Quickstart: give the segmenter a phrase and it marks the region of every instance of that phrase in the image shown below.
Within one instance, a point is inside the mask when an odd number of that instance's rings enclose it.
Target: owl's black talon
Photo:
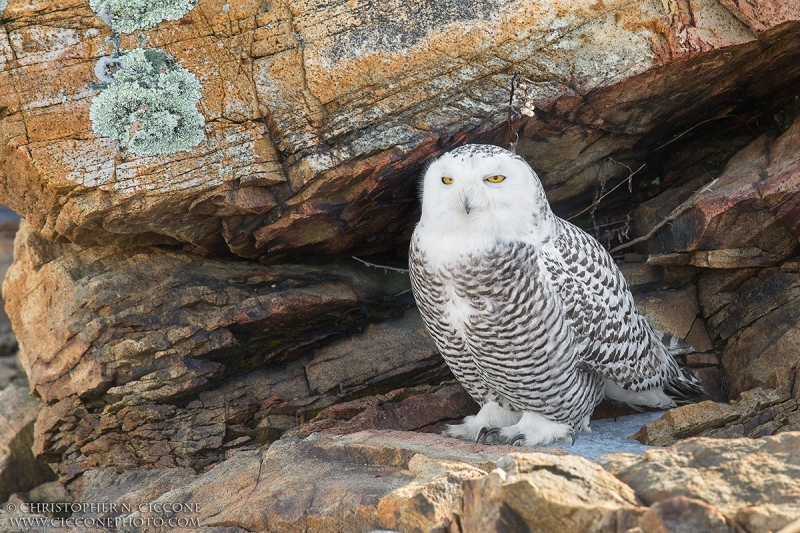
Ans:
[[[483,444],[488,444],[487,440],[490,436],[498,434],[500,432],[500,428],[496,428],[488,429],[484,426],[480,431],[476,439],[475,443],[480,443],[483,438]]]
[[[497,435],[500,433],[500,428],[492,428],[485,433],[484,439],[484,443],[488,443],[487,442],[490,436]]]
[[[574,445],[577,439],[577,434],[574,429],[570,429],[571,446],[575,446]]]
[[[524,445],[525,440],[525,436],[522,434],[518,434],[509,441],[507,445],[512,446],[518,441],[520,441],[520,446]]]

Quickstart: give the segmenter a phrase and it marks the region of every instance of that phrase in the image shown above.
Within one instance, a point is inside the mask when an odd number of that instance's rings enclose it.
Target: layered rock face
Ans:
[[[18,491],[22,492],[46,482],[55,480],[57,476],[46,463],[35,458],[32,449],[34,437],[34,425],[41,407],[39,402],[29,394],[29,383],[16,355],[17,341],[11,329],[11,323],[3,311],[0,315],[0,500],[5,501],[14,493]],[[9,267],[13,259],[13,239],[19,225],[19,218],[7,209],[0,207],[0,268],[4,271]]]
[[[37,453],[64,466],[63,475],[74,475],[89,466],[190,466],[201,469],[223,457],[227,444],[274,438],[305,415],[362,390],[385,391],[413,376],[416,383],[446,379],[449,373],[414,311],[389,325],[372,325],[355,341],[331,345],[313,355],[315,348],[393,314],[403,315],[400,298],[409,298],[407,277],[360,267],[267,267],[248,263],[196,258],[185,252],[148,247],[128,248],[98,247],[88,248],[51,243],[24,224],[17,237],[16,260],[6,280],[8,312],[29,327],[20,330],[21,360],[44,407],[37,425]],[[48,320],[38,320],[43,307],[50,307]],[[349,357],[356,350],[362,359]]]
[[[791,1],[461,2],[200,1],[183,18],[121,37],[120,43],[84,0],[56,3],[0,2],[0,200],[24,217],[3,291],[35,403],[16,376],[0,397],[19,417],[0,411],[0,422],[20,437],[5,446],[41,475],[6,490],[14,501],[108,501],[129,505],[160,502],[197,504],[188,525],[211,531],[366,531],[375,527],[407,531],[681,531],[776,531],[799,517],[796,456],[799,406],[800,168],[800,7]],[[478,409],[450,373],[424,330],[403,271],[369,267],[349,257],[373,255],[373,262],[402,266],[417,210],[417,177],[429,158],[465,142],[511,143],[540,175],[556,212],[593,233],[619,261],[640,309],[656,328],[682,338],[693,348],[678,358],[702,377],[707,401],[677,408],[636,434],[643,443],[675,446],[638,457],[618,454],[595,463],[555,450],[534,454],[457,442],[431,433]],[[95,64],[118,47],[163,49],[201,82],[205,140],[191,151],[145,157],[119,151],[115,141],[94,134],[88,110],[97,92]],[[16,338],[0,329],[0,356],[14,353]],[[152,522],[124,524],[123,531],[153,531]],[[696,435],[757,440],[679,440]],[[604,405],[596,416],[617,416],[619,407]],[[53,477],[48,462],[61,481],[24,492]],[[165,518],[143,510],[135,518]]]
[[[206,121],[206,140],[191,153],[120,159],[113,141],[92,135],[89,114],[95,61],[111,52],[108,27],[80,0],[54,5],[8,1],[3,17],[5,31],[0,39],[0,137],[2,146],[0,202],[12,207],[48,239],[85,245],[187,244],[273,263],[311,253],[394,251],[404,247],[414,215],[416,176],[425,159],[466,139],[505,144],[519,133],[519,152],[530,157],[555,202],[566,201],[625,171],[603,159],[632,151],[640,156],[704,118],[733,114],[748,123],[757,112],[744,102],[762,99],[785,100],[800,72],[796,42],[800,9],[792,2],[745,3],[729,2],[574,2],[527,5],[501,0],[464,4],[442,1],[351,3],[246,1],[235,4],[203,0],[183,18],[122,39],[124,49],[146,45],[165,50],[203,82],[201,109]],[[516,106],[534,105],[541,110],[537,117],[514,120],[509,131],[504,122],[512,79],[517,71],[528,82],[517,93]]]
[[[794,433],[756,440],[691,439],[669,448],[649,451],[642,457],[629,454],[606,455],[597,463],[559,451],[526,453],[504,446],[487,447],[419,433],[367,431],[344,436],[315,436],[304,440],[284,439],[265,449],[240,452],[200,476],[186,469],[164,468],[118,473],[103,468],[85,473],[78,501],[101,501],[116,505],[116,511],[88,511],[72,515],[101,530],[107,524],[128,532],[176,530],[174,524],[211,533],[258,531],[303,532],[362,532],[371,531],[497,533],[513,531],[587,533],[698,531],[720,533],[739,531],[758,533],[776,532],[800,516],[800,468],[795,451],[800,444],[800,434]]]

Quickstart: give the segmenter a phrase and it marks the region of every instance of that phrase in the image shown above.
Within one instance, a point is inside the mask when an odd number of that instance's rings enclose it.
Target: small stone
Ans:
[[[663,446],[675,443],[678,439],[697,434],[706,429],[720,427],[727,423],[737,419],[738,415],[731,406],[718,404],[712,401],[705,401],[695,404],[689,404],[671,409],[658,420],[652,423],[645,425],[632,437],[642,443],[648,445]]]
[[[733,521],[734,525],[748,532],[761,533],[765,533],[770,532],[777,533],[787,526],[793,521],[795,517],[800,515],[800,509],[794,512],[790,511],[786,512],[781,507],[767,503],[742,508],[736,514]],[[800,520],[796,523],[800,526]]]
[[[27,501],[38,503],[48,503],[71,502],[72,498],[63,485],[57,481],[53,481],[37,486],[28,493]]]
[[[755,247],[737,248],[693,251],[687,264],[702,268],[721,269],[737,269],[759,267],[765,267],[776,264],[781,259],[780,255],[771,254]]]
[[[224,457],[225,442],[246,436],[268,415],[299,417],[308,409],[321,409],[342,399],[334,395],[324,399],[309,392],[305,366],[313,351],[372,321],[384,319],[394,311],[395,295],[409,289],[409,276],[357,266],[270,266],[200,257],[182,250],[149,247],[89,247],[51,243],[24,222],[17,236],[17,261],[9,271],[5,286],[6,308],[25,349],[20,353],[34,391],[45,402],[36,426],[35,447],[37,455],[59,465],[66,482],[89,467],[188,466],[201,470]],[[438,353],[424,350],[430,342],[416,326],[395,335],[396,355],[391,361],[377,361],[374,355],[382,349],[380,335],[371,335],[368,347],[353,334],[350,345],[369,352],[341,350],[327,368],[349,387],[380,386],[415,378],[437,382],[450,377]],[[343,368],[361,368],[359,376],[350,382]],[[264,442],[276,436],[266,428],[266,433],[251,436]],[[26,319],[39,313],[47,308],[48,321]],[[403,344],[405,331],[413,331],[415,343]],[[385,322],[373,331],[387,331],[394,322]],[[404,353],[402,346],[420,348],[414,352]],[[276,397],[278,402],[268,408],[263,405]],[[432,410],[424,420],[435,419]],[[282,418],[280,430],[287,429]]]
[[[708,533],[729,533],[730,529],[727,524],[724,516],[711,506],[699,500],[680,496],[659,502],[649,508],[642,517],[641,528],[643,533],[695,533],[699,532]]]

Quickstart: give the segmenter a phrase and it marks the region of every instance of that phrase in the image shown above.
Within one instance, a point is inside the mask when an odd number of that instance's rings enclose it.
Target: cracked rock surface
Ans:
[[[37,3],[0,0],[0,200],[24,217],[10,262],[11,240],[0,211],[0,268],[9,268],[3,291],[13,335],[0,313],[0,493],[8,502],[109,501],[120,508],[97,519],[166,517],[143,504],[182,503],[196,507],[168,515],[203,533],[397,530],[448,533],[524,531],[773,533],[800,517],[798,483],[800,302],[800,6],[790,0],[556,0],[548,2],[400,0],[202,0],[182,18],[121,39],[124,50],[145,45],[165,50],[201,81],[206,140],[189,153],[123,158],[113,141],[93,135],[89,117],[96,61],[112,52],[109,29],[82,0]],[[677,358],[700,376],[709,397],[670,411],[638,432],[640,441],[669,448],[588,460],[561,450],[475,445],[435,434],[478,408],[451,375],[421,323],[403,272],[369,268],[349,256],[402,267],[418,206],[417,177],[430,157],[469,141],[506,145],[519,134],[517,149],[540,175],[556,212],[592,232],[618,259],[640,309],[656,328],[684,340],[693,348]],[[130,522],[118,531],[174,531],[174,525]],[[595,414],[609,427],[625,409],[604,403]],[[509,90],[517,79],[509,124]]]
[[[192,527],[208,533],[229,533],[251,531],[363,533],[374,529],[410,532],[502,533],[507,531],[606,533],[625,531],[690,531],[766,533],[776,531],[800,517],[800,474],[796,451],[800,443],[800,431],[761,439],[691,439],[670,447],[646,452],[643,457],[627,454],[611,454],[595,462],[557,450],[522,453],[515,447],[475,445],[431,434],[372,430],[341,436],[315,434],[304,439],[287,438],[259,450],[239,451],[200,476],[175,468],[131,471],[121,476],[104,468],[85,471],[75,497],[86,501],[99,496],[109,503],[137,503],[122,531],[174,531],[168,526],[153,525],[158,518],[193,519]],[[76,514],[101,520],[124,516],[118,512]],[[179,503],[181,510],[162,513],[161,508]]]
[[[300,254],[397,251],[405,243],[415,216],[416,177],[427,158],[468,139],[507,144],[509,135],[505,122],[511,77],[518,71],[528,82],[517,94],[517,109],[531,104],[541,111],[534,118],[523,116],[512,125],[522,140],[517,151],[530,158],[557,204],[590,194],[597,180],[616,176],[623,167],[608,169],[607,157],[629,152],[642,155],[697,122],[697,115],[712,117],[734,112],[744,123],[754,119],[752,106],[731,107],[731,102],[783,99],[800,76],[797,42],[800,9],[795,2],[662,2],[653,0],[561,1],[530,4],[500,0],[463,3],[441,0],[374,2],[316,1],[202,0],[179,21],[167,21],[146,32],[122,36],[124,50],[146,44],[166,51],[203,82],[200,110],[206,121],[206,140],[189,153],[121,159],[112,140],[92,134],[89,114],[95,61],[110,53],[109,28],[81,0],[36,4],[11,0],[4,10],[0,43],[0,202],[13,208],[47,238],[84,245],[190,244],[198,249],[276,263]]]
[[[264,267],[259,264],[197,258],[182,251],[151,247],[83,247],[52,243],[24,224],[17,235],[16,258],[5,283],[6,307],[21,339],[21,362],[43,407],[37,422],[35,451],[41,458],[58,463],[59,474],[69,480],[91,466],[114,466],[119,468],[180,466],[203,469],[224,457],[227,448],[273,440],[300,420],[350,396],[392,390],[414,375],[418,384],[453,379],[429,339],[423,335],[416,310],[409,310],[408,277],[361,267],[354,260],[340,268],[289,265]],[[369,325],[407,312],[406,318],[383,324]],[[39,320],[42,308],[48,308],[49,320]],[[362,336],[347,339],[367,327]],[[376,362],[378,346],[383,356]]]

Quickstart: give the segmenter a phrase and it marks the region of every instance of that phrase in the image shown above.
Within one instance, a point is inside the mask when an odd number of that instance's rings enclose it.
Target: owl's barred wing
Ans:
[[[628,390],[639,391],[666,386],[675,376],[677,366],[658,340],[646,319],[637,312],[633,298],[621,273],[611,257],[595,239],[568,222],[559,219],[561,232],[554,243],[554,248],[543,255],[553,283],[563,301],[567,317],[581,343],[580,357],[584,365]]]

